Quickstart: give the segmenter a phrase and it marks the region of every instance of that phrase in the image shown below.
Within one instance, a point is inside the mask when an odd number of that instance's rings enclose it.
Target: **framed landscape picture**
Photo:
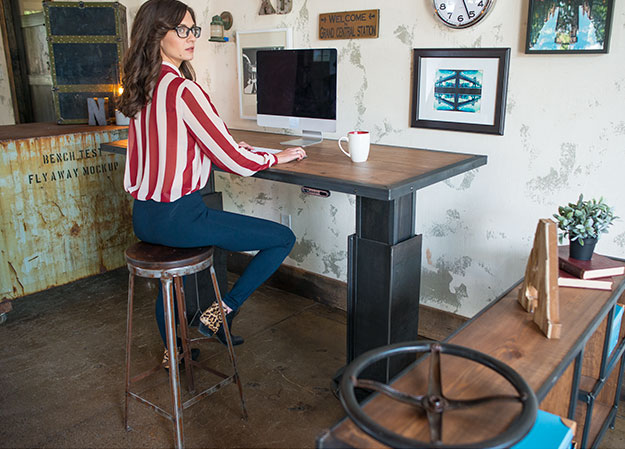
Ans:
[[[256,90],[256,55],[259,50],[275,50],[288,48],[292,48],[292,30],[288,28],[253,31],[240,31],[236,33],[237,53],[237,61],[239,84],[239,92],[240,114],[241,118],[255,120],[257,115],[256,110],[257,101]]]
[[[525,53],[608,53],[609,39],[613,10],[613,0],[529,0],[528,22]]]
[[[495,134],[503,135],[510,52],[510,48],[488,48],[484,49],[414,49],[413,99],[412,103],[411,122],[412,127]]]

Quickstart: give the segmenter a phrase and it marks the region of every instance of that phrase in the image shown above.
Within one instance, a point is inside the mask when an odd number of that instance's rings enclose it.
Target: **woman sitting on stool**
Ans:
[[[242,176],[249,176],[274,165],[302,159],[307,155],[302,148],[289,148],[277,154],[255,153],[247,143],[235,141],[204,90],[194,81],[195,75],[190,63],[201,28],[196,25],[194,11],[179,0],[149,0],[139,8],[132,27],[130,47],[124,59],[123,92],[118,108],[124,115],[131,117],[123,188],[134,197],[133,224],[136,236],[144,242],[175,247],[215,246],[231,251],[259,250],[229,293],[224,296],[226,319],[231,330],[233,316],[245,300],[275,271],[290,252],[296,237],[289,228],[275,222],[207,208],[199,192],[207,183],[213,163],[223,170]],[[204,335],[217,337],[222,343],[227,344],[218,304],[214,302],[201,316],[199,330]],[[159,288],[156,310],[157,323],[164,343],[166,339],[162,293]],[[243,338],[233,336],[233,344],[242,344]]]

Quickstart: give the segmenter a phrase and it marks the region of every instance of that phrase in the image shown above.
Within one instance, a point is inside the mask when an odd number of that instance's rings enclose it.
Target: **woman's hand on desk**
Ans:
[[[300,147],[291,147],[277,153],[276,152],[276,156],[278,160],[278,164],[288,163],[294,160],[300,160],[307,157],[306,153],[304,149]],[[239,146],[246,149],[253,152],[256,148],[243,141],[239,142]]]
[[[279,164],[290,162],[295,160],[299,161],[306,157],[307,157],[306,153],[304,149],[300,147],[294,147],[292,148],[288,148],[276,154],[277,159]]]

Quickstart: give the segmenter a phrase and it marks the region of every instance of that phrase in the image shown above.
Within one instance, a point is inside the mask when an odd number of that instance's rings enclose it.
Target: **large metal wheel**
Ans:
[[[533,391],[521,376],[506,364],[486,354],[461,346],[436,342],[424,342],[416,341],[385,346],[362,354],[347,366],[341,381],[340,396],[342,404],[348,415],[358,427],[375,439],[391,447],[404,448],[472,449],[485,448],[501,448],[513,446],[527,434],[535,422],[537,411],[537,400]],[[458,445],[445,445],[442,440],[443,412],[451,410],[464,409],[495,401],[512,401],[521,403],[521,411],[513,420],[506,430],[492,438],[475,443]],[[495,395],[466,400],[454,400],[443,395],[440,354],[447,354],[467,359],[488,367],[506,379],[514,388],[519,395]],[[364,412],[357,400],[355,392],[356,387],[377,392],[402,403],[410,405],[427,416],[430,430],[430,442],[421,441],[401,435],[381,425]],[[427,394],[418,396],[399,391],[381,382],[359,378],[360,374],[368,367],[378,361],[392,356],[408,354],[430,353],[430,361]]]

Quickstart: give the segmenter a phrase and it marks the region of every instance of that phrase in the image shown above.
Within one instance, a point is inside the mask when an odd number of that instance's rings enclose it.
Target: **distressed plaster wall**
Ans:
[[[191,2],[207,27],[211,16],[230,9],[234,17],[233,31],[293,27],[295,47],[337,47],[339,55],[338,130],[334,139],[355,128],[371,130],[374,142],[489,155],[487,166],[419,191],[417,201],[417,232],[423,233],[422,303],[467,316],[471,316],[522,276],[538,218],[551,216],[562,203],[575,200],[581,191],[588,197],[603,195],[625,218],[625,196],[622,192],[621,173],[625,164],[625,115],[622,110],[625,98],[624,46],[625,30],[625,3],[615,2],[610,51],[607,55],[525,55],[524,50],[528,2],[498,1],[490,15],[479,26],[457,31],[446,28],[434,18],[430,0],[358,1],[296,0],[289,15],[257,16],[258,1],[211,0],[208,4]],[[413,48],[448,48],[510,47],[512,51],[504,137],[410,128],[409,119]],[[218,186],[226,192],[226,208],[279,220],[279,213],[291,213],[298,243],[287,263],[342,280],[346,280],[346,237],[354,231],[354,197],[334,194],[328,199],[302,198],[296,186],[219,175]],[[199,46],[195,62],[201,84],[206,84],[219,111],[231,128],[256,129],[254,122],[239,119],[235,43],[214,44],[203,41]],[[379,39],[319,41],[317,37],[319,13],[380,8],[380,35]],[[625,257],[625,220],[620,220],[600,241],[597,251]]]
[[[7,125],[15,123],[12,100],[9,76],[8,71],[7,60],[4,49],[3,35],[0,32],[0,125]]]
[[[625,74],[623,62],[625,47],[625,2],[615,2],[610,51],[608,55],[524,55],[528,1],[499,1],[484,22],[467,30],[453,31],[436,22],[430,0],[394,0],[390,2],[367,0],[295,0],[290,15],[257,16],[260,0],[189,0],[205,33],[197,43],[194,63],[200,84],[207,88],[219,112],[231,128],[258,129],[253,121],[239,119],[235,39],[228,43],[208,43],[210,17],[227,9],[234,15],[234,26],[226,35],[233,37],[236,30],[257,30],[284,27],[294,28],[294,47],[337,47],[339,55],[338,132],[327,137],[336,138],[355,128],[371,130],[373,141],[386,144],[488,155],[488,165],[419,191],[417,201],[417,233],[423,233],[422,303],[470,317],[522,276],[538,218],[550,217],[559,204],[575,200],[581,191],[588,197],[603,195],[625,218],[625,196],[622,192],[625,142]],[[504,136],[496,136],[409,128],[409,118],[413,48],[476,48],[509,46],[512,50]],[[228,210],[279,220],[280,213],[291,213],[298,242],[286,263],[346,281],[346,239],[354,230],[354,197],[333,193],[329,200],[302,196],[296,186],[218,174],[217,187],[224,192],[224,206]],[[319,13],[380,8],[380,35],[379,39],[319,41],[317,37]],[[597,251],[625,257],[625,220],[621,219],[600,241]],[[131,22],[142,1],[125,1]]]

